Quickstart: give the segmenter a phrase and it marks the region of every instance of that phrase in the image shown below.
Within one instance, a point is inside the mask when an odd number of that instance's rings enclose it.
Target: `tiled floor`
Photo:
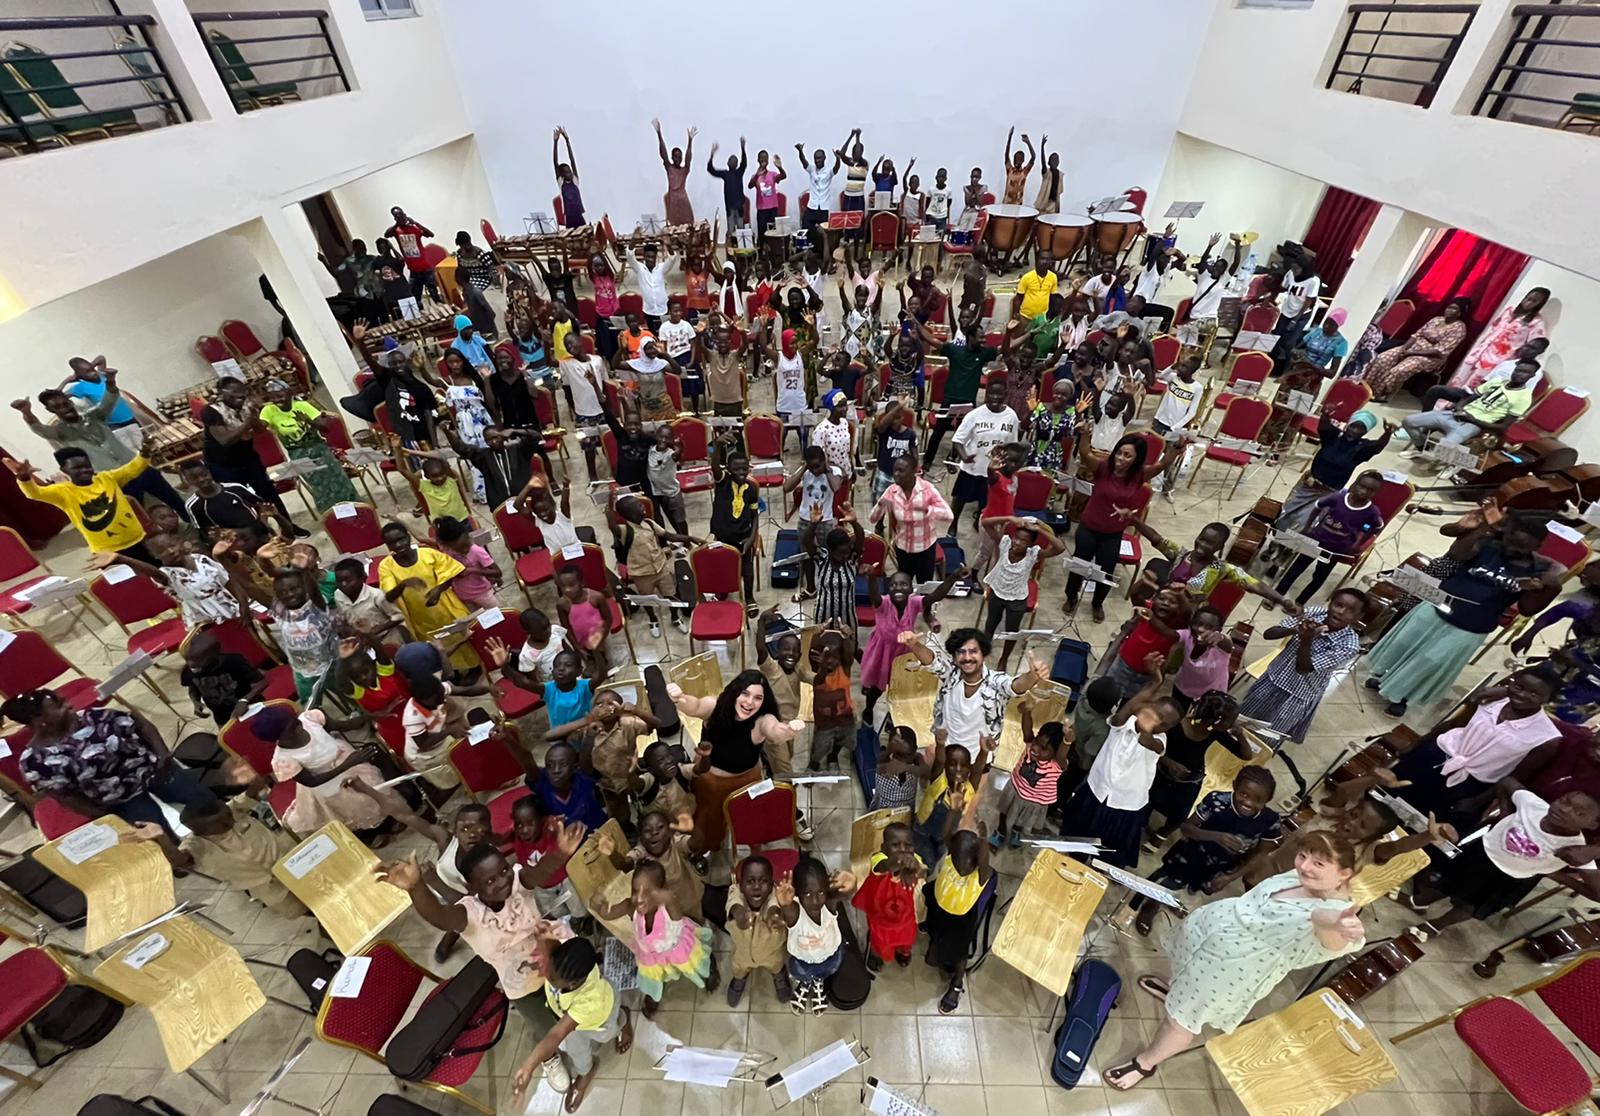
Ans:
[[[942,986],[919,959],[906,971],[886,970],[862,1010],[801,1020],[774,1001],[770,986],[756,979],[737,1010],[684,984],[672,985],[655,1023],[641,1025],[631,1054],[603,1056],[598,1079],[582,1109],[589,1116],[652,1116],[680,1110],[697,1116],[768,1113],[773,1104],[758,1084],[734,1085],[723,1091],[664,1083],[652,1066],[667,1040],[771,1054],[779,1068],[836,1038],[858,1036],[872,1055],[863,1071],[912,1094],[944,1116],[1212,1116],[1242,1109],[1202,1051],[1181,1056],[1138,1090],[1122,1095],[1101,1087],[1100,1071],[1135,1051],[1159,1019],[1159,1005],[1133,987],[1138,974],[1166,969],[1156,943],[1106,932],[1093,947],[1122,973],[1125,989],[1077,1090],[1063,1091],[1047,1077],[1052,998],[995,957],[974,973],[958,1013],[942,1018],[935,1008]],[[237,1112],[285,1055],[313,1033],[310,1017],[271,1001],[197,1067],[232,1097],[218,1103],[187,1078],[170,1074],[148,1014],[132,1008],[109,1039],[41,1073],[46,1086],[35,1094],[12,1086],[7,1111],[69,1116],[93,1093],[156,1094],[186,1113]],[[1386,1036],[1484,992],[1506,989],[1532,978],[1537,968],[1513,958],[1493,981],[1480,981],[1466,967],[1495,944],[1562,910],[1552,901],[1504,924],[1468,925],[1427,946],[1426,958],[1359,1008],[1376,1032]],[[1360,1116],[1495,1114],[1517,1111],[1446,1027],[1392,1050],[1402,1074],[1398,1083],[1344,1106]],[[286,1098],[348,1116],[365,1113],[373,1097],[399,1088],[379,1063],[314,1041],[283,1089]],[[1281,497],[1298,473],[1299,458],[1280,471],[1254,468],[1230,500],[1220,470],[1208,469],[1200,484],[1154,504],[1152,522],[1171,537],[1186,541],[1206,522],[1238,516],[1268,490]],[[181,896],[212,899],[210,913],[233,931],[233,943],[248,957],[277,962],[302,945],[323,946],[308,919],[289,923],[192,876],[178,885]],[[1297,759],[1308,775],[1319,771],[1344,748],[1391,723],[1360,684],[1366,673],[1360,668],[1336,684]],[[818,788],[813,805],[819,854],[837,866],[847,857],[849,821],[864,805],[854,781]],[[481,1096],[492,1086],[510,1113],[509,1075],[531,1043],[515,1015],[504,1038],[470,1085]],[[1385,536],[1366,576],[1415,550],[1439,552],[1438,519],[1416,517]],[[60,623],[50,630],[82,670],[92,674],[109,668],[111,656],[79,626],[67,632]],[[390,926],[390,935],[426,964],[437,933],[410,914]],[[1390,936],[1412,920],[1400,907],[1383,900],[1368,912],[1369,937]],[[840,1113],[856,1110],[863,1073],[858,1073],[822,1094],[819,1108]],[[1081,633],[1099,650],[1126,616],[1126,602],[1114,594],[1106,624],[1094,626],[1080,609]],[[1063,572],[1053,563],[1046,572],[1039,623],[1058,623]],[[48,558],[61,573],[81,568],[83,553],[69,532],[49,547]],[[1025,852],[998,855],[1002,902],[1028,867]],[[293,1002],[302,998],[285,973],[256,968],[263,990]],[[14,810],[0,836],[4,848],[22,848],[33,831]],[[969,599],[940,607],[945,630],[972,619],[977,606]],[[527,1111],[546,1116],[559,1112],[559,1098],[541,1085]],[[661,648],[639,621],[632,632],[642,658],[654,659]],[[705,530],[709,504],[705,495],[690,497],[691,530]],[[1291,979],[1269,996],[1259,1014],[1288,1003],[1300,986]],[[1460,689],[1505,660],[1497,650],[1461,678]],[[603,529],[598,511],[581,498],[574,501],[575,518]],[[444,1097],[409,1095],[442,1112],[467,1111]],[[765,410],[772,389],[770,378],[752,387],[754,405]],[[144,707],[165,729],[173,728],[172,714],[150,702]],[[1402,469],[1397,445],[1377,464]],[[1426,726],[1431,710],[1416,709],[1409,722]],[[684,637],[670,632],[673,654],[684,654]],[[764,522],[769,540],[779,524],[770,514]],[[963,541],[974,540],[970,521],[959,527]],[[522,606],[521,594],[511,589],[506,604]],[[162,673],[166,689],[176,693],[175,677]],[[863,482],[856,510],[869,507]],[[9,1064],[27,1064],[13,1046]],[[582,474],[576,447],[569,462]],[[1257,631],[1273,623],[1261,612]]]

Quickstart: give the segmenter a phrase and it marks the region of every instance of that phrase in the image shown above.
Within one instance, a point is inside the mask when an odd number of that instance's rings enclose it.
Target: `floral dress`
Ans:
[[[1309,916],[1318,909],[1342,911],[1351,905],[1351,899],[1282,898],[1280,894],[1300,886],[1293,870],[1269,878],[1241,896],[1210,902],[1172,926],[1161,942],[1172,963],[1172,977],[1165,1003],[1167,1014],[1175,1024],[1196,1035],[1208,1024],[1228,1033],[1235,1029],[1262,998],[1293,970],[1333,959],[1361,948],[1362,942],[1351,942],[1332,950],[1323,945],[1313,931]]]
[[[1030,419],[1029,432],[1032,443],[1027,464],[1031,468],[1052,472],[1060,470],[1066,453],[1065,448],[1074,441],[1077,414],[1072,408],[1056,413],[1049,404],[1041,403],[1034,408]]]
[[[1384,401],[1411,376],[1435,374],[1442,370],[1448,358],[1465,337],[1468,328],[1464,321],[1448,322],[1441,315],[1428,321],[1404,344],[1375,354],[1367,364],[1364,377],[1375,401]],[[1414,355],[1419,350],[1437,350],[1445,354],[1439,357]]]
[[[1531,340],[1546,337],[1546,325],[1542,316],[1537,314],[1528,322],[1516,313],[1517,305],[1508,307],[1495,317],[1467,354],[1450,379],[1450,386],[1475,390],[1499,364],[1514,357],[1520,348]]]

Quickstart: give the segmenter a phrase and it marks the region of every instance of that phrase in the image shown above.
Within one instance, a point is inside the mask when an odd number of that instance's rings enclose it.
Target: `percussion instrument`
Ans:
[[[1116,256],[1133,244],[1143,227],[1141,217],[1135,212],[1106,212],[1094,215],[1093,248],[1097,254]]]
[[[1069,213],[1051,213],[1040,215],[1034,228],[1035,241],[1039,250],[1048,251],[1058,263],[1067,262],[1074,258],[1088,239],[1093,220],[1085,215]]]
[[[1600,946],[1600,919],[1592,919],[1548,930],[1543,929],[1560,920],[1559,916],[1540,925],[1534,932],[1498,947],[1471,968],[1481,978],[1488,979],[1494,976],[1505,959],[1505,953],[1518,947],[1535,962],[1546,963],[1566,957],[1572,954]]]
[[[1421,947],[1410,935],[1403,934],[1380,943],[1354,959],[1337,972],[1324,986],[1347,1004],[1352,1005],[1385,986],[1413,963],[1421,959],[1424,953]]]
[[[988,217],[986,238],[991,252],[1004,258],[1026,247],[1039,214],[1036,208],[1023,205],[996,204],[984,207]]]

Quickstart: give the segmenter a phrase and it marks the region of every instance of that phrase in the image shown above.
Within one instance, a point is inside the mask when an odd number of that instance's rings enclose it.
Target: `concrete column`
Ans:
[[[293,324],[329,395],[335,399],[354,393],[358,365],[342,329],[325,302],[324,269],[316,255],[305,219],[296,206],[289,209],[270,208],[257,220],[241,228],[286,314]],[[357,422],[352,415],[341,415],[347,423]]]

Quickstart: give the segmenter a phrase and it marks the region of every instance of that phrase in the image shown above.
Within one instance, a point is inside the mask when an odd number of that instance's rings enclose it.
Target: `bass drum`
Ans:
[[[1039,250],[1048,252],[1057,261],[1070,261],[1082,248],[1088,239],[1094,221],[1086,215],[1066,213],[1052,213],[1039,216],[1034,229],[1035,242]]]
[[[1144,227],[1139,214],[1128,212],[1109,212],[1095,215],[1093,219],[1094,250],[1101,255],[1117,256],[1132,244]]]

